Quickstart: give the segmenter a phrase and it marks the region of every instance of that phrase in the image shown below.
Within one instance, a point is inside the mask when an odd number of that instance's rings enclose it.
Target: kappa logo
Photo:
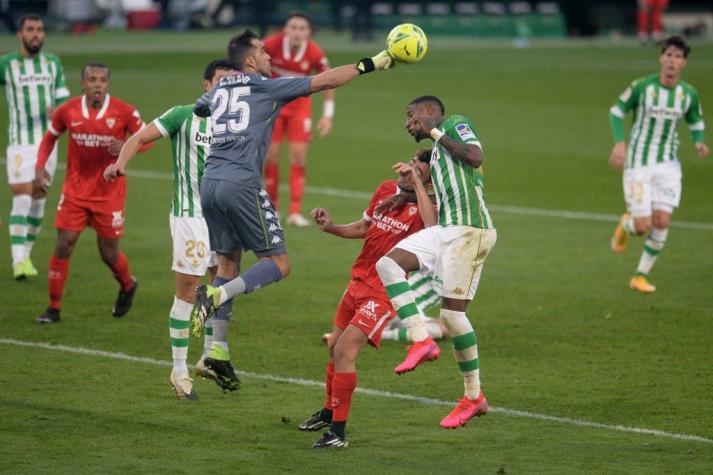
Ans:
[[[266,198],[262,205],[263,208],[269,208],[271,206],[271,202],[267,199]]]
[[[268,196],[268,192],[267,194],[266,190],[262,189],[259,194],[260,194],[260,196],[264,197]]]
[[[279,236],[273,236],[272,241],[271,239],[271,244],[278,244],[283,241],[282,240]]]
[[[116,122],[116,119],[114,118],[107,118],[106,121],[106,123],[109,128],[113,128]]]
[[[464,295],[465,293],[463,289],[459,287],[455,287],[457,288],[453,289],[451,293],[455,295]]]
[[[266,220],[269,220],[275,217],[274,216],[271,212],[266,212],[265,217]]]
[[[267,231],[271,232],[276,231],[278,229],[277,225],[273,224],[270,224],[269,230]]]

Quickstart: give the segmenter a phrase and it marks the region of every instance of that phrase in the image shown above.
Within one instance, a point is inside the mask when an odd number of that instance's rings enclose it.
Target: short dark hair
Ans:
[[[215,74],[216,70],[231,70],[235,69],[231,63],[224,59],[217,59],[210,62],[205,68],[203,78],[210,82]]]
[[[435,96],[429,95],[424,95],[426,96],[421,96],[414,99],[408,104],[409,107],[416,104],[431,103],[438,106],[442,115],[446,114],[445,113],[445,107],[440,99]]]
[[[683,37],[678,35],[674,35],[669,37],[664,41],[662,46],[661,53],[662,55],[670,47],[674,47],[683,51],[684,58],[687,58],[691,50],[690,46],[687,45]]]
[[[43,21],[42,17],[36,14],[28,14],[20,18],[19,25],[19,29],[21,30],[24,26],[24,24],[28,21]]]
[[[229,42],[227,49],[227,61],[235,68],[242,69],[245,60],[250,54],[255,47],[252,43],[252,39],[260,39],[251,29],[246,29],[242,34],[234,36]]]
[[[425,163],[430,163],[431,159],[432,149],[421,149],[416,153],[415,158],[419,161]]]
[[[288,14],[288,15],[285,21],[285,25],[290,20],[293,18],[300,18],[306,20],[309,25],[310,29],[314,29],[313,27],[313,23],[311,18],[307,13],[300,11],[293,11]]]
[[[81,79],[85,79],[84,78],[90,68],[100,68],[105,69],[109,78],[111,77],[111,73],[110,69],[106,64],[98,62],[89,62],[91,63],[86,63],[83,67],[81,73]]]

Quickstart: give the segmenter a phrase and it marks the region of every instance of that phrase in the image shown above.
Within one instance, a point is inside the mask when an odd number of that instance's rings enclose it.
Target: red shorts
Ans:
[[[290,104],[284,107],[276,119],[272,135],[272,141],[278,143],[282,141],[286,131],[287,135],[288,142],[311,142],[311,136],[312,121],[311,116],[311,102],[303,105],[299,104],[296,107]]]
[[[117,239],[123,236],[125,205],[125,196],[105,201],[90,201],[81,199],[63,194],[60,198],[55,219],[55,228],[78,232],[83,231],[88,225],[95,229],[98,236],[108,239]]]
[[[388,323],[396,314],[387,296],[357,281],[351,281],[348,286],[336,311],[334,319],[334,325],[343,330],[350,324],[354,325],[368,337],[369,343],[378,349],[382,334]]]

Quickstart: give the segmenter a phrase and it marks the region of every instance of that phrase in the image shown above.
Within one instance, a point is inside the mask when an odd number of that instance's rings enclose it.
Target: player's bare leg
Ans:
[[[112,315],[117,318],[124,316],[131,308],[138,285],[137,280],[131,275],[128,260],[125,254],[120,251],[119,246],[119,239],[109,239],[101,236],[97,236],[97,243],[102,261],[110,268],[115,279],[120,285],[118,295],[112,310]]]
[[[36,319],[37,323],[42,324],[57,323],[60,319],[60,313],[63,290],[69,271],[69,260],[75,247],[80,234],[79,232],[66,230],[62,229],[58,229],[54,252],[50,258],[48,272],[48,286],[50,302],[46,311]]]
[[[306,420],[299,425],[298,429],[302,431],[316,431],[328,426],[332,421],[333,414],[332,397],[332,383],[335,371],[334,360],[334,348],[339,338],[342,334],[344,330],[334,325],[332,331],[327,339],[328,353],[328,363],[325,372],[325,399],[323,407],[315,412]]]
[[[310,225],[310,221],[301,214],[302,200],[304,192],[305,182],[305,175],[308,146],[308,142],[289,142],[288,151],[290,166],[289,178],[290,190],[290,209],[286,224],[301,227],[305,227]]]
[[[279,162],[280,158],[281,142],[272,141],[269,146],[265,157],[264,174],[264,185],[270,199],[274,205],[275,211],[279,213]]]
[[[351,403],[352,396],[356,387],[357,379],[355,361],[358,354],[367,343],[368,339],[366,335],[354,325],[350,324],[336,340],[333,351],[334,371],[332,382],[332,402],[333,416],[329,431],[324,434],[322,438],[314,444],[313,448],[342,448],[348,446],[345,430]]]
[[[420,269],[420,264],[416,255],[403,249],[395,248],[377,262],[376,268],[394,308],[397,312],[399,318],[406,328],[413,344],[409,347],[407,356],[403,362],[393,370],[398,374],[402,374],[411,371],[424,362],[435,360],[440,356],[440,348],[429,335],[422,321],[421,316],[406,277],[407,273]]]

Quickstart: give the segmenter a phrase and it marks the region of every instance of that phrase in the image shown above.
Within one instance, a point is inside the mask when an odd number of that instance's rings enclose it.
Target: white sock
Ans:
[[[653,228],[649,235],[645,240],[644,247],[637,269],[637,274],[647,275],[651,270],[664,246],[667,238],[668,229],[661,229]]]
[[[26,194],[13,196],[11,213],[9,220],[9,230],[11,246],[12,261],[14,266],[23,262],[26,256],[25,251],[25,246],[27,241],[28,221],[27,221],[32,202],[31,196]]]
[[[186,362],[190,335],[190,317],[193,305],[174,296],[174,302],[171,311],[169,321],[169,328],[173,360],[173,371],[177,374],[188,374],[188,370]]]

